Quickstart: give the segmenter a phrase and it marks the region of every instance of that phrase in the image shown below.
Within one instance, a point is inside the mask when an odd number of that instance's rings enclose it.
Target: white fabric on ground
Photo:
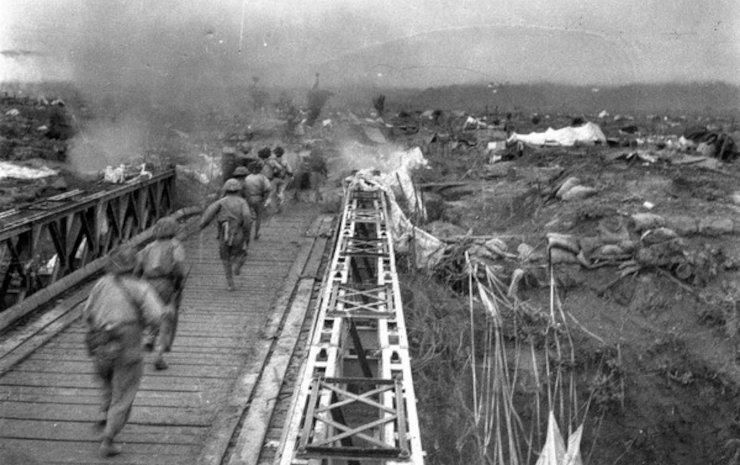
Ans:
[[[545,444],[535,465],[583,465],[580,450],[580,445],[583,427],[582,425],[569,437],[568,441],[567,448],[556,422],[553,412],[550,410],[548,419],[547,434]]]
[[[508,140],[509,143],[520,141],[532,145],[543,146],[541,145],[560,146],[572,146],[576,144],[585,144],[606,143],[606,137],[598,125],[588,121],[584,125],[576,127],[566,127],[559,129],[548,128],[546,132],[532,132],[528,134],[524,134],[512,133]]]
[[[428,162],[424,156],[420,148],[415,147],[406,151],[398,151],[386,160],[385,170],[381,170],[381,177],[385,185],[397,190],[404,196],[410,212],[416,212],[420,213],[422,218],[426,219],[426,211],[415,189],[411,178],[411,174],[415,169],[428,166]]]
[[[105,182],[116,183],[123,183],[125,180],[125,165],[122,164],[115,168],[109,165],[105,168],[103,173]]]
[[[51,176],[58,174],[56,170],[51,169],[47,167],[33,168],[17,165],[13,163],[0,161],[0,179],[8,178],[19,179],[38,179]]]
[[[464,124],[464,128],[469,130],[474,129],[486,129],[490,127],[487,123],[477,118],[470,116],[468,116]]]
[[[429,233],[413,225],[403,212],[397,202],[393,190],[401,191],[406,198],[412,211],[420,207],[423,211],[423,206],[415,194],[410,175],[411,170],[420,166],[426,166],[427,162],[419,148],[415,148],[408,151],[397,152],[393,158],[395,162],[390,172],[386,171],[378,175],[373,174],[374,169],[364,169],[359,171],[354,175],[346,179],[348,189],[358,188],[365,191],[379,189],[387,192],[389,221],[393,235],[394,247],[397,252],[408,253],[413,243],[417,268],[431,269],[440,261],[446,248],[444,243]]]

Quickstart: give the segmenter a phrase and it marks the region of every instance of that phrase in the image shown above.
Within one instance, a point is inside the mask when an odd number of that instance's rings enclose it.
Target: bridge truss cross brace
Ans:
[[[0,312],[23,301],[28,296],[75,272],[89,263],[108,254],[110,250],[122,244],[151,226],[160,218],[172,212],[173,204],[175,171],[167,170],[148,179],[89,194],[77,190],[51,197],[18,210],[13,210],[3,214],[0,223]]]

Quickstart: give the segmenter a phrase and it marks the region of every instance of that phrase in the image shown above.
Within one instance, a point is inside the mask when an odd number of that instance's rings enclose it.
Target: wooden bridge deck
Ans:
[[[98,435],[92,426],[98,409],[98,391],[91,362],[84,348],[84,326],[78,319],[0,377],[0,457],[9,451],[25,458],[18,463],[97,463],[166,464],[221,463],[242,413],[234,402],[234,396],[244,404],[256,382],[274,334],[265,334],[265,328],[277,328],[299,280],[306,273],[316,273],[323,250],[319,246],[322,242],[306,236],[306,231],[318,215],[316,207],[295,204],[264,225],[261,240],[252,243],[242,275],[236,277],[237,291],[227,292],[212,228],[203,233],[202,246],[197,233],[186,242],[188,260],[193,266],[184,296],[177,336],[171,353],[167,354],[168,371],[154,371],[152,354],[147,354],[145,372],[130,420],[117,439],[124,449],[120,456],[105,460],[97,457]]]

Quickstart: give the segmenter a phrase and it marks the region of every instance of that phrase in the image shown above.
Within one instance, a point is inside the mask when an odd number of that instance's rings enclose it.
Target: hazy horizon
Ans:
[[[528,81],[500,81],[493,83],[492,81],[471,79],[464,81],[456,81],[455,83],[423,86],[397,85],[382,87],[373,84],[357,83],[322,84],[322,88],[331,89],[353,88],[370,89],[391,89],[409,91],[414,90],[437,89],[447,87],[465,87],[469,86],[484,87],[525,86],[555,86],[599,90],[635,86],[657,87],[666,86],[692,86],[723,85],[740,89],[740,83],[734,83],[723,80],[700,80],[682,81],[678,80],[654,81],[636,81],[604,84],[592,83],[579,84],[544,80]],[[10,80],[0,80],[0,84],[21,85],[41,85],[45,84],[54,85],[61,85],[76,84],[73,79],[48,79],[23,81],[12,79]],[[312,79],[306,82],[295,84],[286,84],[264,83],[267,89],[286,90],[308,90],[313,86],[314,80]],[[250,76],[248,82],[234,83],[220,83],[228,87],[249,87],[253,84]],[[122,89],[128,88],[124,85]]]
[[[694,82],[721,81],[740,85],[740,6],[732,0],[713,1],[712,8],[686,0],[670,2],[627,0],[587,4],[577,0],[493,0],[485,2],[438,0],[315,1],[177,0],[159,3],[142,0],[2,0],[0,8],[0,81],[68,80],[98,89],[134,84],[187,91],[218,82],[226,86],[251,82],[252,75],[260,77],[266,86],[310,86],[315,72],[322,72],[322,83],[328,86],[367,85],[382,87],[426,87],[482,81],[529,83],[549,81],[559,84],[606,86],[633,83]]]

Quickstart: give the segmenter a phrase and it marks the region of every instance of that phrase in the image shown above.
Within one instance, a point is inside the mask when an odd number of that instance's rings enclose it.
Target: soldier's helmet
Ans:
[[[136,251],[130,247],[123,247],[112,253],[105,267],[106,272],[114,274],[123,274],[131,272],[134,268],[136,263]]]
[[[277,146],[273,151],[276,157],[280,157],[285,153],[283,148],[281,146]]]
[[[241,190],[242,186],[241,182],[233,178],[226,181],[222,189],[226,192],[238,192]]]
[[[235,177],[243,177],[248,175],[249,174],[249,170],[244,166],[239,166],[234,170],[233,175]]]
[[[174,237],[178,231],[178,225],[177,221],[171,218],[167,217],[161,219],[155,224],[153,232],[155,239],[166,239]]]
[[[237,145],[238,150],[245,154],[247,154],[251,151],[252,147],[251,146],[248,142],[244,141],[242,141]]]
[[[262,159],[266,159],[270,157],[271,151],[269,147],[264,147],[258,151],[258,157]]]

